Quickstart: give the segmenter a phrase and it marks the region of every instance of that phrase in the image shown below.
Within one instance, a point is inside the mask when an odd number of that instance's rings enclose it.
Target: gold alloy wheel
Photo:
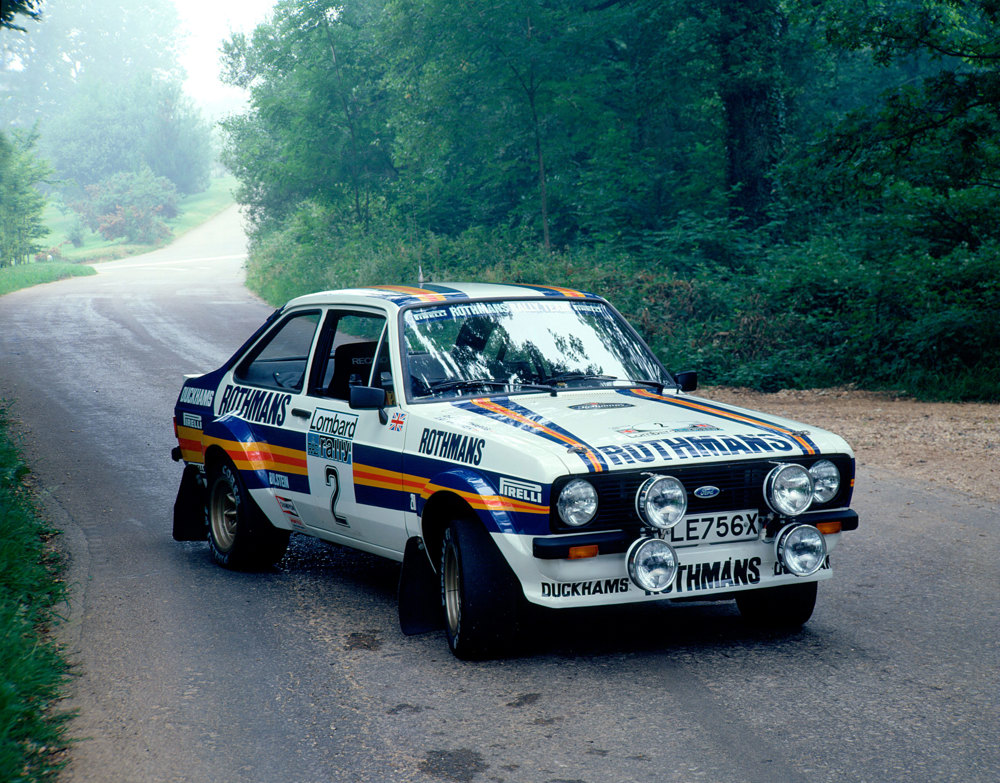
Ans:
[[[461,605],[462,599],[461,592],[460,571],[455,541],[451,540],[446,540],[445,546],[443,568],[443,595],[447,625],[452,636],[456,635],[459,629],[461,617]]]
[[[235,541],[237,529],[238,513],[235,495],[231,487],[227,485],[223,488],[219,481],[216,485],[213,493],[210,511],[210,521],[213,538],[218,549],[222,552],[230,551]]]

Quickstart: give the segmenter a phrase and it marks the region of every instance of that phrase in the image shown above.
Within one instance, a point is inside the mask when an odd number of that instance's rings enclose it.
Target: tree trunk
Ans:
[[[784,114],[784,95],[780,53],[780,46],[786,23],[776,0],[720,0],[721,20],[719,35],[720,71],[720,96],[724,107],[725,141],[727,161],[726,182],[730,195],[730,210],[734,217],[744,219],[752,228],[763,224],[774,196],[771,174],[780,153]]]

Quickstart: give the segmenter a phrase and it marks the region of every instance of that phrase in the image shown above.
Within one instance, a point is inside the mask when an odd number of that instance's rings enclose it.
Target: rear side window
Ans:
[[[320,311],[307,311],[290,316],[269,332],[237,366],[235,376],[236,380],[249,385],[298,392],[302,390],[310,351],[321,316]]]

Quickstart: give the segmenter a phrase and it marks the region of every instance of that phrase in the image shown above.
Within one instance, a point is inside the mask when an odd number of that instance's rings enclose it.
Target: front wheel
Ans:
[[[277,562],[286,553],[290,532],[275,528],[252,500],[238,472],[231,463],[225,462],[212,472],[209,482],[209,493],[207,507],[209,542],[213,558],[218,564],[231,569],[244,569],[265,568]]]
[[[471,660],[490,658],[511,649],[519,631],[521,604],[520,587],[514,575],[484,528],[476,521],[458,520],[451,523],[444,534],[439,573],[447,639],[452,652],[460,659]]]
[[[775,630],[791,630],[801,627],[810,619],[815,606],[817,594],[817,582],[785,585],[741,592],[735,595],[737,605],[742,616],[747,623],[756,627]]]

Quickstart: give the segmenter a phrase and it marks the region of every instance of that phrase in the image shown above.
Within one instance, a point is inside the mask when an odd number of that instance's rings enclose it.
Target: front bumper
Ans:
[[[601,531],[601,532],[539,537],[494,534],[495,541],[521,582],[525,597],[530,603],[553,608],[570,608],[675,599],[717,599],[742,590],[824,580],[832,576],[829,556],[818,573],[808,577],[798,577],[788,573],[777,559],[771,536],[754,540],[712,545],[677,547],[678,573],[670,589],[654,594],[643,591],[629,578],[625,554],[630,544],[638,537],[634,531]],[[849,509],[804,515],[796,520],[833,529],[852,530],[858,528],[858,515]],[[570,549],[597,546],[597,556],[570,560]],[[840,540],[840,532],[825,535],[828,551],[835,549]]]

